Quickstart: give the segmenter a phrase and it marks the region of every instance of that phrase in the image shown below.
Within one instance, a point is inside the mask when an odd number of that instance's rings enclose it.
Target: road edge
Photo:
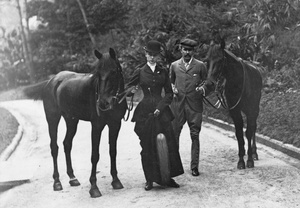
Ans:
[[[16,112],[15,111],[8,108],[4,105],[1,105],[1,107],[2,107],[9,111],[16,119],[19,125],[18,124],[18,129],[16,134],[12,140],[12,141],[5,149],[1,154],[0,157],[0,162],[7,161],[9,158],[13,153],[16,149],[20,142],[22,138],[24,130],[22,123],[20,119],[20,115]]]
[[[296,159],[300,160],[300,149],[289,144],[284,144],[284,143],[266,136],[256,133],[256,141],[261,144],[262,144],[271,148],[279,151],[287,155]],[[224,121],[217,119],[211,117],[203,116],[203,121],[217,126],[226,130],[230,131],[235,132],[235,126]]]

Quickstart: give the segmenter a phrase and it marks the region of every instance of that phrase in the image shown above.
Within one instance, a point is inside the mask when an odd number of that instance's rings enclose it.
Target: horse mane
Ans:
[[[105,67],[103,63],[104,63],[103,60],[106,60],[110,58],[109,54],[108,53],[104,53],[101,59],[102,60],[96,59],[91,65],[91,67],[94,69],[91,71],[91,75],[92,74],[94,75],[98,73],[98,70],[97,70],[100,66],[101,68]],[[102,65],[102,66],[99,65],[103,64]]]
[[[216,56],[217,53],[218,55],[220,48],[220,46],[215,44],[211,45],[207,53],[206,58],[207,60],[207,58]]]
[[[239,61],[243,60],[239,57],[238,57],[234,54],[228,50],[226,49],[223,50],[219,44],[212,44],[210,47],[210,48],[207,54],[206,58],[210,57],[214,58],[216,57],[220,57],[222,55],[223,57],[223,54],[219,54],[224,51],[226,52],[224,53],[227,53],[230,57],[239,62]]]
[[[91,67],[94,69],[91,71],[92,81],[92,85],[95,87],[99,85],[99,69],[103,69],[104,68],[109,69],[111,68],[106,66],[106,62],[111,58],[109,53],[104,53],[101,59],[98,59],[94,61],[91,65]],[[118,73],[120,73],[120,77],[121,75],[123,79],[122,69],[121,71],[121,66],[120,67],[120,72],[118,69]],[[117,59],[116,58],[115,62],[120,65]],[[124,83],[123,84],[124,86]]]
[[[109,58],[109,54],[108,53],[104,53],[101,59],[102,60],[97,59],[91,64],[91,68],[93,69],[91,72],[92,78],[92,82],[93,86],[97,86],[99,82],[99,73],[98,69],[100,68],[104,68],[105,67],[103,63],[103,60],[105,60]]]
[[[241,59],[243,58],[238,57],[230,51],[226,49],[224,49],[224,50],[228,55],[234,59],[239,62],[244,59]]]

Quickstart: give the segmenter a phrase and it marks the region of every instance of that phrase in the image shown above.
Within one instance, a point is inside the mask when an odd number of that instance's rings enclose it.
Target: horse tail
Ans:
[[[44,89],[46,85],[48,82],[48,80],[35,84],[25,87],[23,90],[24,95],[30,99],[38,100],[42,100],[43,99]]]

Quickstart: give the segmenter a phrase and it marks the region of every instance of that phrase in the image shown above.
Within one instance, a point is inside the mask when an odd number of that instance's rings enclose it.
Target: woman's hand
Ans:
[[[160,110],[156,109],[153,114],[154,114],[154,117],[156,117],[160,114]]]
[[[138,88],[138,86],[134,86],[132,90],[131,91],[132,94],[135,94],[137,92]]]

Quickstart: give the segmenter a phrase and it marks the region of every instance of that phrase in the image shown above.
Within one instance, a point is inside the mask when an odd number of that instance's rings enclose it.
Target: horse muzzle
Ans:
[[[114,103],[118,101],[115,101],[115,99],[111,99],[107,100],[103,99],[97,99],[96,104],[96,108],[98,116],[100,116],[100,111],[104,112],[107,111],[112,110],[114,107]]]

